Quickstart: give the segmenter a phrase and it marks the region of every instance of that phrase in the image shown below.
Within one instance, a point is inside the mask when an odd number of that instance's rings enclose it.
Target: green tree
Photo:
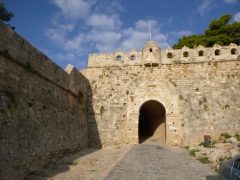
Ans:
[[[204,34],[195,35],[185,36],[178,40],[178,43],[173,45],[173,49],[180,49],[184,46],[186,46],[190,48],[193,48],[199,45],[201,45],[205,47],[211,47],[215,44],[218,44],[222,46],[227,45],[231,43],[236,43],[234,44],[240,45],[240,22],[234,22],[231,24],[229,24],[229,20],[233,17],[229,14],[228,14],[221,16],[220,19],[216,19],[212,21],[207,29],[205,29]]]
[[[4,2],[0,2],[0,19],[5,22],[9,22],[14,15],[11,11],[9,11],[4,7],[5,3]],[[13,29],[15,29],[15,27],[13,26],[10,27]],[[10,26],[9,23],[8,25]]]

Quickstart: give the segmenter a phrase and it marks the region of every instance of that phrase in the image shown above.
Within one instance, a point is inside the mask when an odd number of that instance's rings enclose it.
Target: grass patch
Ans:
[[[227,133],[222,133],[221,136],[224,137],[225,137],[225,139],[231,138],[232,136]]]
[[[201,151],[197,149],[192,149],[194,150],[190,150],[189,155],[191,156],[195,156],[195,153]]]
[[[204,164],[211,163],[211,162],[208,157],[200,157],[202,158],[197,158],[197,160]]]
[[[235,137],[239,142],[240,140],[240,135],[236,133],[235,136]]]
[[[190,146],[184,146],[185,149],[189,150]]]

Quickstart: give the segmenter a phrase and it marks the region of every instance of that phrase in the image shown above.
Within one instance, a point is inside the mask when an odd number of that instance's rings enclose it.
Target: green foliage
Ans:
[[[30,99],[32,100],[28,103],[29,107],[32,107],[36,105],[36,101],[34,99]]]
[[[4,2],[0,2],[0,19],[5,22],[9,22],[14,15],[11,11],[9,11],[4,7],[5,3]],[[14,31],[15,27],[14,26],[11,27]]]
[[[109,97],[112,97],[112,94],[109,94]]]
[[[240,141],[240,135],[236,133],[235,136],[238,141]]]
[[[204,105],[204,110],[206,111],[210,110],[209,109],[207,105]]]
[[[199,146],[203,146],[204,144],[204,142],[200,142],[199,145]]]
[[[181,126],[184,127],[184,124],[182,122]]]
[[[9,110],[10,109],[14,108],[17,109],[18,103],[18,101],[16,97],[12,91],[8,90],[4,90],[3,92],[10,98],[11,102],[12,103],[8,105]]]
[[[198,93],[199,92],[199,88],[198,87],[195,89]]]
[[[203,102],[206,103],[207,101],[207,100],[204,96],[203,98]]]
[[[178,43],[173,45],[173,49],[180,49],[184,46],[191,48],[201,45],[205,47],[211,47],[215,44],[218,44],[222,46],[227,45],[231,43],[236,43],[234,44],[240,45],[240,22],[235,21],[231,24],[229,24],[229,22],[232,17],[230,14],[227,14],[220,17],[220,18],[216,20],[216,19],[212,21],[207,29],[205,29],[204,34],[195,35],[185,36],[178,40]]]
[[[214,64],[214,67],[218,68],[218,62],[214,62],[213,66]]]
[[[28,62],[26,64],[26,68],[31,71],[34,71],[34,67]]]
[[[204,164],[211,163],[211,162],[208,157],[200,157],[202,158],[198,158],[196,159]]]
[[[9,49],[5,49],[4,52],[7,54],[9,54]]]
[[[177,84],[175,82],[171,81],[170,81],[174,87],[177,87]]]
[[[199,100],[199,106],[201,106],[203,102],[201,101],[203,100]]]
[[[212,141],[211,144],[212,149],[217,142],[216,141]]]
[[[179,95],[179,99],[182,100],[183,100],[183,96],[181,95]]]
[[[127,89],[126,94],[129,95],[129,91]]]
[[[184,146],[185,149],[189,150],[190,146]]]
[[[227,103],[225,106],[225,109],[229,109],[230,107]]]
[[[100,114],[102,120],[102,116],[105,110],[103,105],[102,107],[101,105],[100,110]]]
[[[237,59],[240,60],[240,55],[238,55]]]
[[[232,136],[227,133],[222,133],[221,136],[225,137],[225,139],[231,138]]]
[[[28,103],[29,107],[33,107],[34,106],[33,102],[30,102]]]
[[[225,160],[223,158],[219,158],[220,163],[221,162]]]
[[[197,149],[192,149],[194,150],[190,150],[189,155],[191,156],[195,156],[195,153],[201,151]]]

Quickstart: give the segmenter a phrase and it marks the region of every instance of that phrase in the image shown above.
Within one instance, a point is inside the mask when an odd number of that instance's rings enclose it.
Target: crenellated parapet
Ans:
[[[206,48],[200,45],[193,49],[191,49],[185,46],[181,49],[176,50],[169,48],[165,50],[161,50],[157,43],[153,41],[147,42],[142,51],[138,52],[136,50],[132,50],[129,52],[125,52],[118,50],[114,53],[90,54],[88,62],[88,67],[93,67],[116,66],[120,66],[137,65],[149,67],[150,66],[159,67],[163,64],[186,63],[193,63],[202,62],[217,61],[236,60],[240,60],[240,46],[231,43],[229,46],[221,46],[216,44],[212,47]]]

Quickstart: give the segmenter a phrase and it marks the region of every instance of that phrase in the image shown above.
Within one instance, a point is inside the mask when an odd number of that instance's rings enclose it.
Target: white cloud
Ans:
[[[223,1],[229,4],[236,4],[237,2],[237,0],[225,0]]]
[[[59,53],[51,57],[54,59],[58,61],[76,61],[77,59],[77,58],[74,54],[70,53],[64,54],[66,55]]]
[[[152,40],[157,42],[162,49],[169,47],[169,45],[167,42],[167,36],[161,33],[160,28],[161,30],[161,27],[156,20],[147,20],[149,21],[143,20],[138,20],[140,21],[136,22],[135,27],[133,27],[123,30],[123,36],[122,41],[120,46],[123,51],[128,51],[134,48],[135,49],[138,51],[142,49],[146,43],[147,42],[150,40],[149,25],[150,24],[151,25],[152,39]]]
[[[97,29],[93,30],[88,34],[87,33],[86,40],[87,42],[91,42],[96,49],[100,52],[111,52],[116,51],[117,45],[119,43],[122,36],[121,33],[120,33],[116,31],[110,31],[96,30]]]
[[[86,21],[87,25],[94,27],[103,29],[112,30],[116,29],[121,26],[121,21],[120,21],[118,16],[116,15],[108,16],[104,14],[92,14]]]
[[[86,2],[83,0],[51,0],[51,2],[52,2],[60,8],[61,8],[62,12],[63,13],[65,17],[73,19],[81,18],[85,18],[90,12],[91,8],[91,3],[87,2]]]
[[[201,14],[199,15],[204,15],[204,13],[210,9],[211,9],[211,6],[214,0],[203,0],[202,5],[201,3],[198,7],[198,12]]]
[[[97,0],[91,0],[87,1],[83,0],[51,0],[55,5],[61,8],[61,13],[56,13],[52,19],[52,23],[53,27],[46,29],[45,34],[48,37],[58,46],[66,52],[66,54],[60,53],[51,57],[54,59],[60,61],[68,61],[74,63],[78,68],[86,66],[86,60],[83,61],[79,59],[91,52],[114,52],[119,48],[126,52],[135,49],[139,52],[149,40],[149,24],[151,24],[152,40],[157,42],[162,49],[169,47],[168,41],[168,37],[161,32],[161,25],[155,20],[138,20],[132,27],[122,28],[122,23],[118,14],[116,11],[124,10],[120,0],[114,0],[98,1],[97,6],[92,6]],[[109,2],[109,6],[103,6],[108,2]],[[66,18],[72,19],[70,21]],[[68,17],[64,18],[64,16]]]
[[[59,26],[55,28],[51,28],[47,29],[46,28],[45,35],[48,37],[54,41],[54,42],[62,44],[64,43],[66,34],[70,32],[74,29],[74,25],[72,24],[68,24],[66,25],[59,25]]]
[[[179,37],[191,35],[193,33],[189,30],[182,30],[184,31],[180,31],[176,33]]]
[[[240,12],[239,12],[235,14],[234,17],[234,21],[240,22]]]

